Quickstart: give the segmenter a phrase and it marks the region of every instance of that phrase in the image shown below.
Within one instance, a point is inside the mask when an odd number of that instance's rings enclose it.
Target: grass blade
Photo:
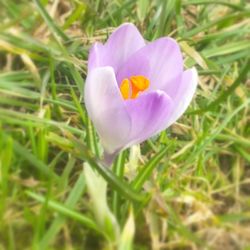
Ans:
[[[70,40],[69,39],[67,35],[55,24],[53,20],[49,15],[45,9],[40,1],[41,0],[33,0],[37,9],[39,13],[43,18],[52,32],[52,34],[56,34],[60,37],[66,42]]]
[[[137,202],[144,200],[145,196],[131,189],[131,187],[124,182],[119,178],[109,169],[105,167],[101,164],[101,162],[94,158],[92,154],[89,152],[88,148],[81,143],[75,139],[73,139],[73,142],[78,150],[78,152],[75,152],[76,156],[81,159],[84,160],[88,161],[91,167],[92,167],[98,171],[99,173],[109,184],[112,187],[127,198],[134,201],[139,201]]]
[[[31,191],[27,190],[26,193],[28,196],[41,203],[43,203],[47,202],[47,204],[49,208],[54,210],[59,213],[67,217],[69,217],[81,223],[88,228],[95,230],[97,232],[102,234],[93,220],[92,220],[88,217],[73,210],[67,207],[66,206],[55,201],[49,200],[47,201],[46,198]]]
[[[149,161],[141,170],[138,174],[133,182],[133,186],[135,190],[140,190],[145,182],[147,180],[148,180],[156,166],[165,155],[167,151],[168,147],[165,147],[159,152],[151,159]]]

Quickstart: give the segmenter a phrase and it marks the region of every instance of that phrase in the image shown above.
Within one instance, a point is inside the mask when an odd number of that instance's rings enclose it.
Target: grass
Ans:
[[[191,0],[155,1],[143,0],[99,0],[95,1],[61,0],[54,1],[42,0],[0,0],[0,219],[0,249],[16,250],[31,249],[139,249],[219,249],[250,249],[250,154],[249,97],[250,5],[247,0],[217,1]],[[161,36],[172,36],[180,43],[185,59],[185,67],[195,66],[199,73],[199,87],[190,107],[180,120],[158,136],[122,152],[116,160],[111,169],[104,168],[98,159],[103,151],[84,107],[83,92],[89,48],[94,41],[105,41],[112,30],[123,22],[134,22],[149,42]]]

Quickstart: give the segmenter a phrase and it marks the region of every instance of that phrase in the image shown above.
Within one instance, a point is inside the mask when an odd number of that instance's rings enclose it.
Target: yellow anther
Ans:
[[[129,98],[130,92],[130,83],[128,79],[127,78],[123,80],[120,86],[120,90],[122,95],[125,100]]]
[[[150,84],[150,82],[146,77],[139,75],[137,76],[131,76],[128,80],[127,78],[123,80],[120,86],[120,90],[122,94],[122,95],[125,100],[130,98],[133,99],[137,98],[140,92],[142,92],[148,88]]]
[[[149,81],[146,77],[142,76],[138,75],[140,76],[134,76],[130,77],[130,82],[131,80],[132,86],[133,86],[139,90],[139,91],[143,91],[149,87]]]
[[[149,87],[149,80],[143,76],[133,76],[131,77],[130,78],[130,79],[132,87],[132,94],[131,98],[134,99],[138,97],[139,93],[139,92],[143,92],[145,90]]]

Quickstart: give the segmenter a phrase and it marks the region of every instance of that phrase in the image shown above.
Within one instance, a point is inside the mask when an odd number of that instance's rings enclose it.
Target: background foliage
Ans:
[[[249,97],[250,5],[247,0],[224,1],[188,0],[123,0],[91,0],[87,1],[73,0],[0,0],[0,215],[0,249],[16,250],[21,249],[213,249],[250,249],[250,154]],[[91,123],[87,116],[82,98],[88,51],[93,41],[105,41],[112,30],[123,22],[132,22],[136,24],[146,39],[151,41],[161,36],[172,36],[180,43],[187,68],[194,65],[199,70],[199,87],[188,111],[178,122],[158,136],[121,154],[111,169],[105,169],[97,159],[102,151]]]

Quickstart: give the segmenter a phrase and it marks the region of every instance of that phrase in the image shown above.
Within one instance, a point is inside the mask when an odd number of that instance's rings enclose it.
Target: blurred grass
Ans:
[[[248,0],[216,1],[192,0],[155,1],[143,0],[96,0],[83,1],[73,0],[32,0],[0,0],[0,214],[0,249],[16,250],[31,249],[206,249],[250,249],[250,150],[249,108],[250,6]],[[162,36],[171,36],[179,41],[185,58],[185,67],[195,66],[199,72],[199,88],[190,108],[178,122],[155,138],[122,153],[115,162],[112,171],[106,170],[95,157],[100,157],[101,151],[98,139],[86,113],[82,94],[86,70],[88,51],[94,41],[104,41],[114,28],[124,22],[132,22],[136,24],[146,39],[150,41]],[[100,214],[92,212],[97,198],[90,195],[91,182],[83,169],[85,160],[107,181],[108,189],[106,193],[96,185],[96,193],[102,195],[104,209]],[[111,237],[110,232],[117,232]]]

